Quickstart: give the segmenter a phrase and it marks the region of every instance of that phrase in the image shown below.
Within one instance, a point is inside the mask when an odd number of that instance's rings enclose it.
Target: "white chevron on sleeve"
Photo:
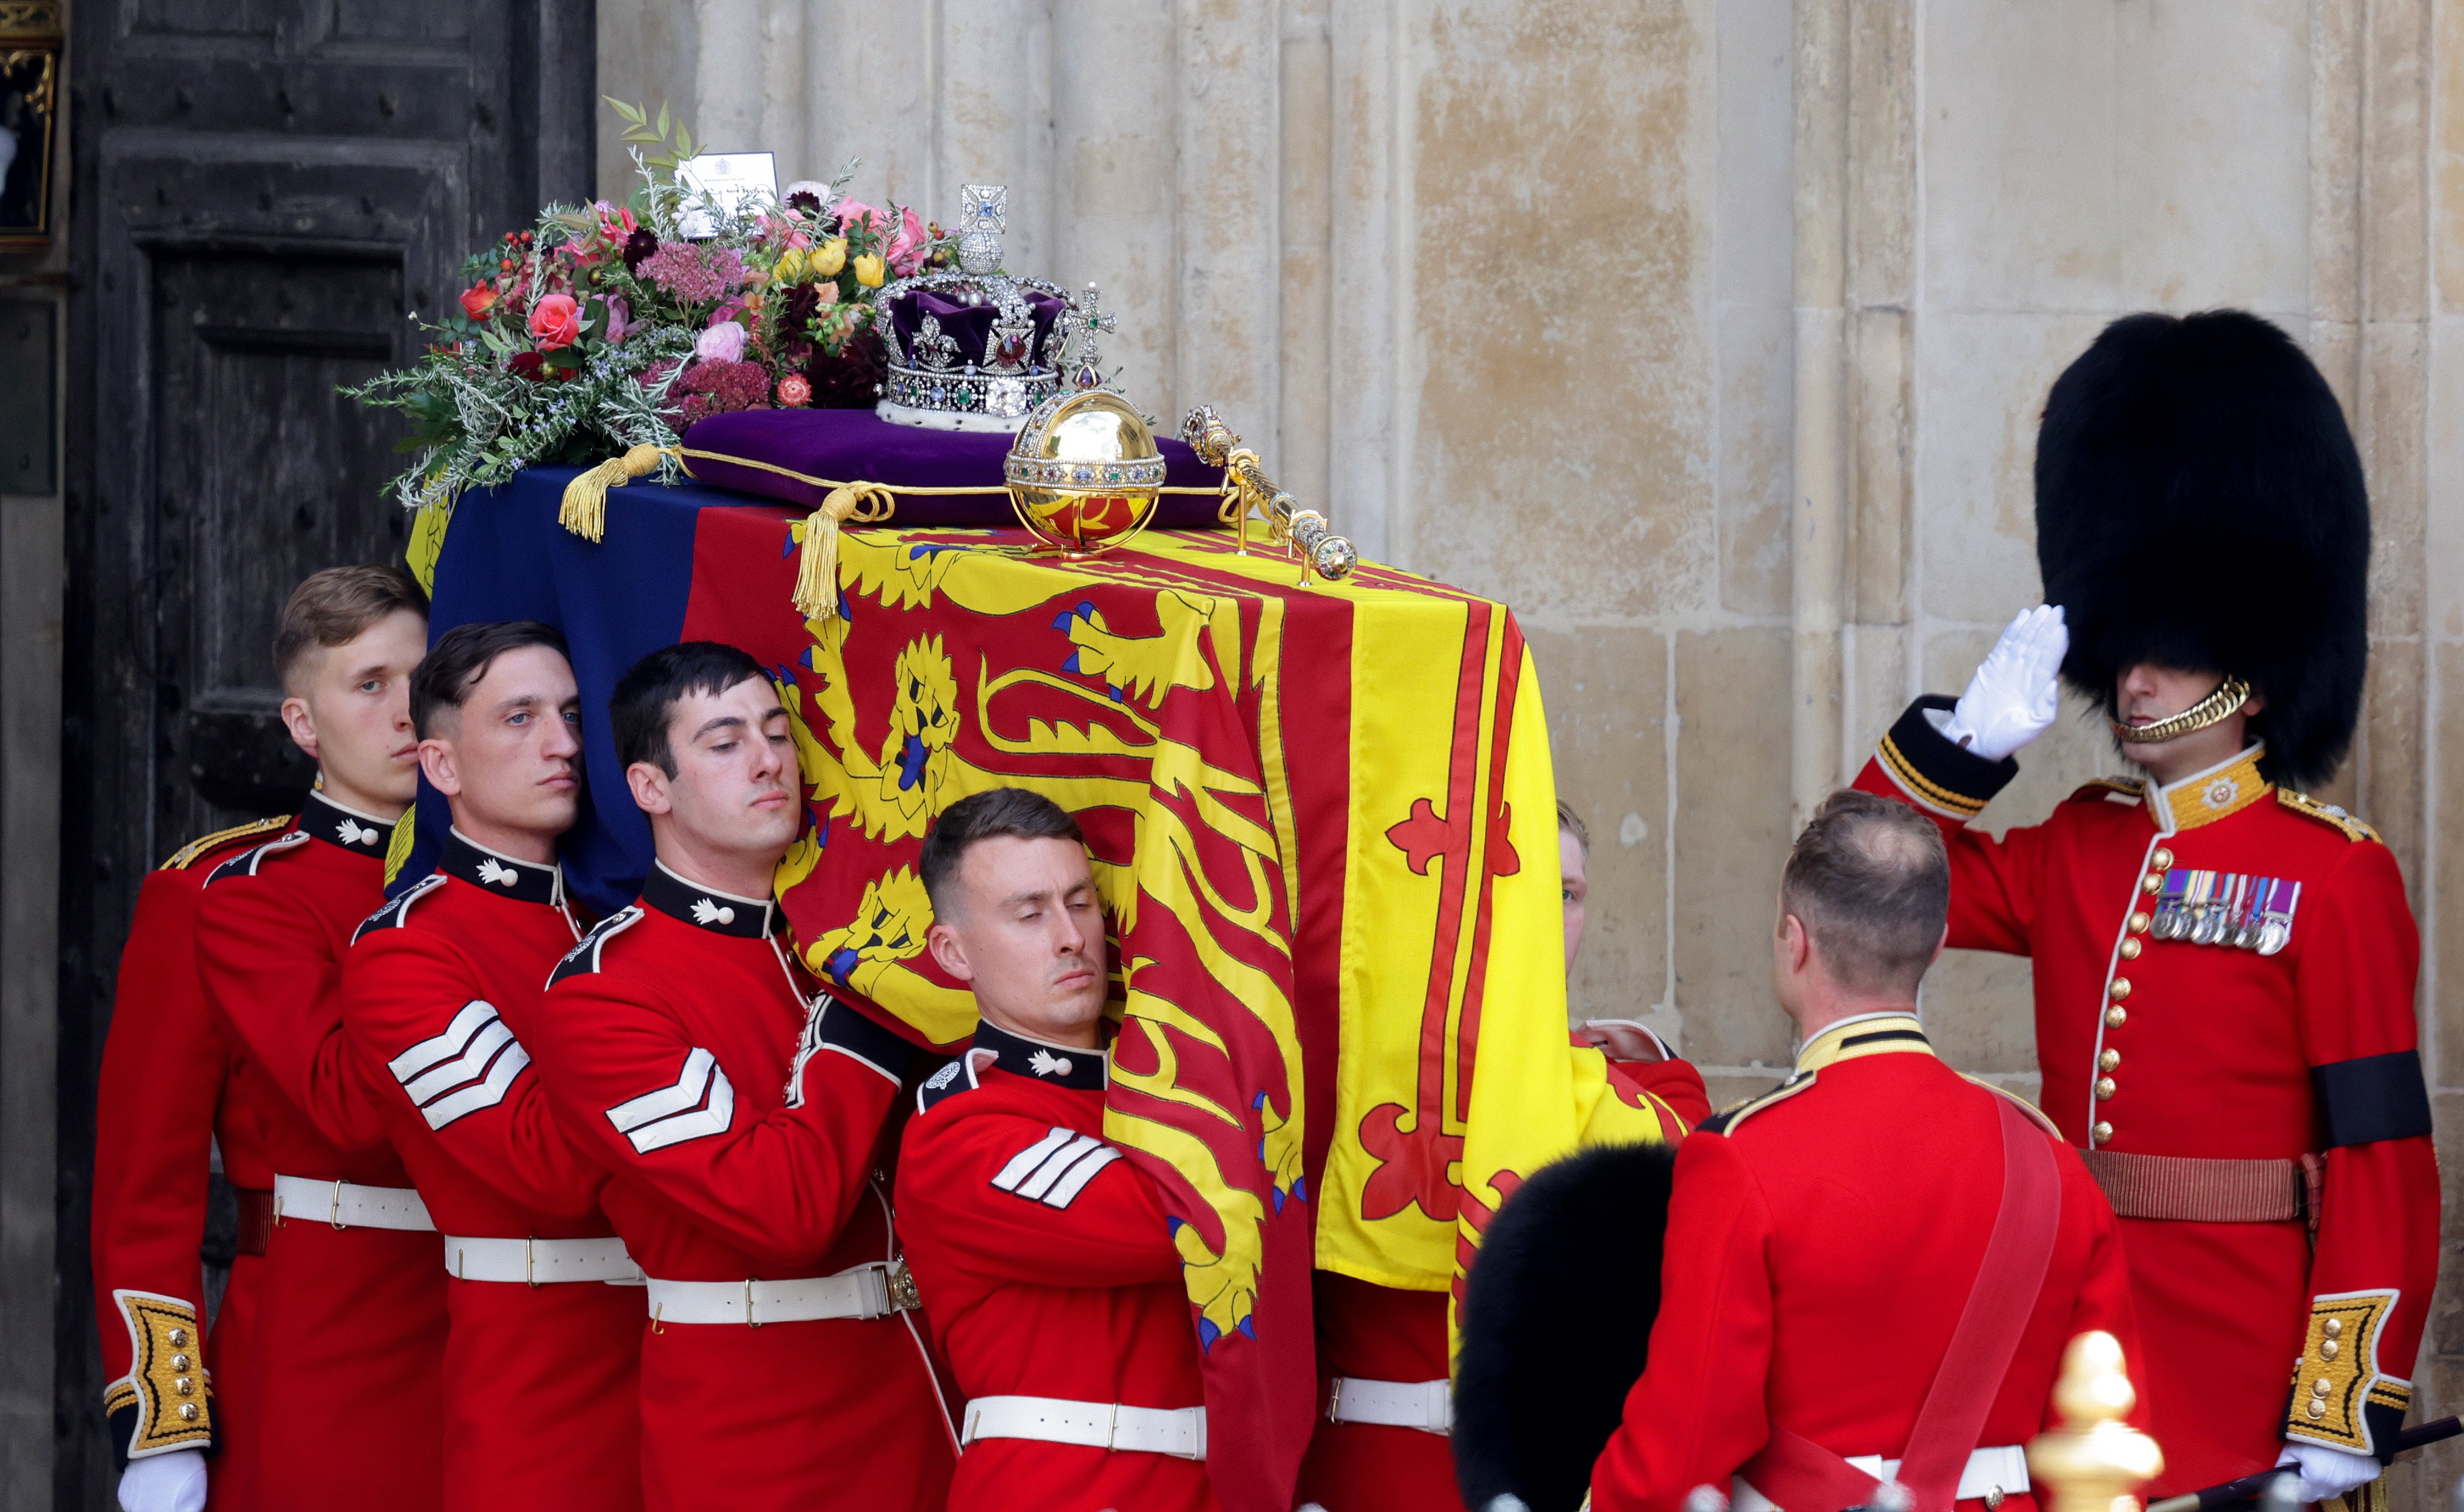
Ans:
[[[689,1053],[676,1082],[605,1110],[611,1124],[643,1154],[697,1138],[723,1132],[731,1125],[735,1099],[732,1084],[710,1052],[697,1046]]]
[[[491,1004],[481,999],[466,1004],[443,1034],[418,1043],[386,1064],[432,1129],[441,1129],[463,1116],[501,1101],[514,1078],[531,1058]]]
[[[1015,1192],[1020,1182],[1027,1177],[1055,1150],[1080,1137],[1073,1130],[1054,1125],[1045,1137],[1012,1158],[992,1179],[992,1185],[1003,1191]]]

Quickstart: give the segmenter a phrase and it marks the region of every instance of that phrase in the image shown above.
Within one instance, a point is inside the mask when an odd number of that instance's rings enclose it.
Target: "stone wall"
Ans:
[[[2354,418],[2377,509],[2373,681],[2357,755],[2330,790],[2387,833],[2425,922],[2424,1034],[2451,1171],[2464,1162],[2464,700],[2446,709],[2464,652],[2464,0],[601,0],[601,86],[621,98],[672,100],[715,149],[773,148],[786,177],[825,176],[861,151],[857,190],[948,216],[961,181],[1012,185],[1012,264],[1104,287],[1131,390],[1158,415],[1210,400],[1370,554],[1506,598],[1532,634],[1564,790],[1594,833],[1592,932],[1574,988],[1578,1012],[1648,1013],[1732,1097],[1771,1082],[1790,1047],[1768,989],[1765,929],[1793,812],[1849,775],[1909,695],[1957,689],[2003,622],[2035,598],[2030,479],[2035,417],[2052,376],[2115,314],[2248,305],[2304,338]],[[2026,962],[1949,959],[1928,987],[1928,1022],[1963,1067],[2034,1088]],[[2085,721],[2064,721],[1984,822],[2024,822],[2116,758]],[[2464,1318],[2443,1291],[2422,1369],[2426,1416],[2464,1399]],[[2402,1501],[2426,1508],[2464,1465],[2456,1446],[2397,1479]],[[623,159],[608,145],[602,185],[621,188]]]

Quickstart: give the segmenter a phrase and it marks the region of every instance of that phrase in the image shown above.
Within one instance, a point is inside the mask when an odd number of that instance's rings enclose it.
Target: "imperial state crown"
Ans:
[[[1010,275],[1001,269],[1007,187],[967,185],[958,232],[959,270],[914,276],[886,283],[873,298],[877,326],[884,338],[888,360],[877,414],[897,423],[953,430],[1017,433],[1031,411],[1063,390],[1066,381],[1086,389],[1100,385],[1094,336],[1111,325],[1090,284],[1081,303],[1052,282]],[[1075,343],[1075,373],[1065,380]]]

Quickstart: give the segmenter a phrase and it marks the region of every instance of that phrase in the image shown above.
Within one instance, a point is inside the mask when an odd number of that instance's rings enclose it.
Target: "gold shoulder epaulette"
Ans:
[[[1995,1093],[2016,1104],[2039,1126],[2047,1133],[2057,1139],[2062,1137],[2058,1128],[2036,1105],[2021,1095],[1996,1083],[1977,1077],[1962,1073],[1963,1079]]]
[[[185,870],[210,853],[237,839],[278,832],[291,826],[294,815],[278,815],[222,830],[193,840],[176,852],[162,864],[163,870]]]
[[[1809,1089],[1815,1083],[1816,1074],[1809,1073],[1793,1077],[1771,1091],[1732,1105],[1704,1122],[1700,1126],[1700,1132],[1728,1134],[1749,1118],[1778,1102]]]
[[[2290,811],[2340,830],[2350,841],[2377,840],[2381,837],[2371,826],[2352,815],[2340,806],[2321,804],[2305,794],[2288,788],[2278,787],[2276,790],[2279,805]]]
[[[2144,785],[2136,780],[2113,777],[2100,777],[2081,786],[2070,794],[2065,802],[2096,801],[2119,799],[2138,804],[2144,798]]]

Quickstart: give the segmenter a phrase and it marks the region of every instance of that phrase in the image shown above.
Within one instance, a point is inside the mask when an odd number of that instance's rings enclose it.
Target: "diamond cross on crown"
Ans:
[[[963,199],[959,230],[963,232],[987,232],[999,233],[1005,230],[1007,186],[967,185],[962,188]]]

